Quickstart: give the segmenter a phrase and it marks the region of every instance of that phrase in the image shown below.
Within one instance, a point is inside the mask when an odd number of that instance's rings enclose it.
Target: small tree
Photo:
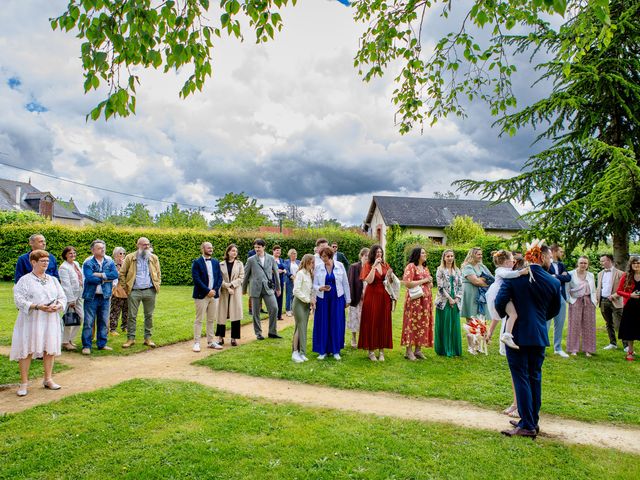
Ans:
[[[216,220],[215,224],[231,227],[242,228],[253,228],[265,225],[272,225],[266,214],[262,213],[263,204],[258,204],[257,199],[248,197],[244,192],[237,193],[229,192],[216,201],[216,208],[215,210]]]
[[[168,227],[193,228],[206,229],[208,225],[206,220],[198,210],[181,210],[176,203],[175,203],[165,208],[167,209],[156,216],[156,225],[160,227]]]
[[[485,235],[484,228],[478,223],[474,221],[472,217],[468,216],[455,216],[449,226],[445,227],[444,231],[448,245],[460,245],[471,241],[478,237]]]
[[[39,215],[35,212],[31,211],[0,211],[0,226],[6,224],[19,225],[35,223],[46,222],[47,219]]]

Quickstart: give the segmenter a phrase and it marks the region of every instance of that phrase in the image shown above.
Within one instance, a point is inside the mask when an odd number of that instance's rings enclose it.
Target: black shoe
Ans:
[[[266,314],[269,312],[263,309],[261,309],[260,312],[262,314]]]
[[[220,345],[224,345],[224,338],[221,338],[223,339],[219,339],[221,340],[216,343],[219,343]]]
[[[517,428],[519,424],[519,421],[515,420],[510,420],[509,423],[513,426]],[[535,428],[536,434],[539,434],[540,429],[539,426],[536,426]]]
[[[264,338],[261,334],[257,334],[259,335],[256,335],[256,339],[259,340],[264,340]]]
[[[236,346],[239,344],[237,342],[236,339],[231,339],[231,346],[235,347]]]
[[[282,339],[283,337],[277,334],[269,334],[268,337],[274,339]]]

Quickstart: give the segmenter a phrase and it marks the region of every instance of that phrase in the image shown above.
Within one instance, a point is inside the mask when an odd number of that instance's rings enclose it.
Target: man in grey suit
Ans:
[[[252,305],[252,312],[254,328],[257,340],[263,340],[260,316],[261,301],[264,300],[269,316],[269,338],[283,338],[277,334],[277,317],[278,309],[276,299],[276,295],[280,295],[281,287],[279,279],[278,268],[274,257],[265,252],[265,241],[257,238],[254,242],[254,247],[256,254],[249,258],[245,266],[245,272],[243,284],[243,293],[249,292]]]

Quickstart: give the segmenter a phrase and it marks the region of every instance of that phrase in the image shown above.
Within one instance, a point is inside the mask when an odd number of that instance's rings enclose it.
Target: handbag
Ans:
[[[64,326],[80,326],[81,322],[79,314],[73,309],[70,307],[68,307],[62,317]]]
[[[408,289],[408,292],[411,300],[414,300],[420,298],[424,296],[424,292],[421,286],[417,285]]]

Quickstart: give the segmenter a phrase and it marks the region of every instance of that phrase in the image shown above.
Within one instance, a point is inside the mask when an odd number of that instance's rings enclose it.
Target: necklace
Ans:
[[[44,278],[42,278],[38,277],[35,273],[31,272],[32,274],[40,284],[44,286],[45,285],[48,283],[48,278],[46,274],[45,274]]]

